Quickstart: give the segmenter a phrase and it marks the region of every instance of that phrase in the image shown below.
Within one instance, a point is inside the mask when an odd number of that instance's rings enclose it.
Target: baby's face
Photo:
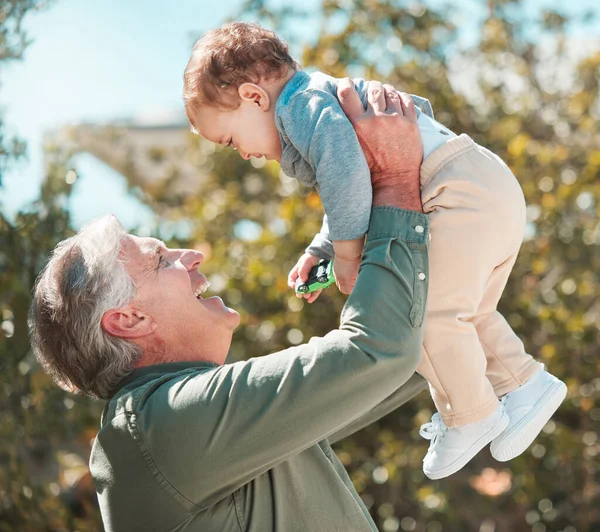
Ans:
[[[274,114],[272,110],[265,111],[253,102],[242,101],[239,107],[233,111],[202,107],[196,114],[194,119],[198,133],[212,142],[235,148],[244,159],[252,157],[264,157],[270,160],[280,161],[282,150],[279,134],[275,124]]]

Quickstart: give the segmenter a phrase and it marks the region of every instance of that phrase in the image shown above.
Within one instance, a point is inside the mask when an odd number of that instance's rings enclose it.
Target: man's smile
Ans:
[[[202,299],[202,294],[206,292],[208,289],[210,285],[209,281],[203,276],[202,277],[200,283],[197,287],[194,292],[194,294],[197,299]]]

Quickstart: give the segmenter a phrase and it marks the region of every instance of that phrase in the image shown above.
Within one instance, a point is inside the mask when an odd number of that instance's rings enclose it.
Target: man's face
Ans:
[[[195,117],[198,133],[209,141],[231,147],[236,149],[242,158],[247,159],[253,156],[259,158],[264,156],[266,159],[280,162],[282,151],[280,136],[275,124],[274,114],[272,110],[265,111],[252,102],[242,101],[237,109],[230,111],[225,111],[205,106],[198,110]]]
[[[230,346],[233,331],[239,323],[240,318],[237,312],[225,306],[221,298],[215,296],[205,299],[200,296],[209,287],[206,278],[198,269],[204,259],[202,252],[186,249],[169,249],[160,241],[153,238],[144,238],[128,235],[122,240],[121,255],[125,260],[125,266],[137,289],[137,295],[131,305],[154,321],[156,329],[149,341],[155,341],[159,344],[152,347],[163,351],[167,357],[174,353],[189,353],[190,359],[194,360],[200,346],[213,348],[215,352],[210,356],[222,355],[224,361]]]

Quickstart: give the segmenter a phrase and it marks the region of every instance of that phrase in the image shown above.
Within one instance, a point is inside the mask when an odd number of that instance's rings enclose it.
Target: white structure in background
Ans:
[[[201,168],[207,157],[208,152],[215,149],[210,143],[204,143],[202,150],[189,150],[190,143],[201,141],[196,137],[192,137],[188,125],[183,123],[152,125],[125,122],[108,124],[83,124],[63,127],[45,135],[45,145],[55,144],[74,154],[84,152],[88,152],[125,177],[132,187],[138,187],[143,191],[151,190],[158,185],[168,184],[170,197],[184,196],[197,193],[203,181],[202,176],[207,169]]]

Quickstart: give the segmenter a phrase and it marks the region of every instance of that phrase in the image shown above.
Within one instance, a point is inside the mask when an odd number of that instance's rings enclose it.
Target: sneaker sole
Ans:
[[[434,480],[442,479],[455,473],[461,469],[488,444],[505,430],[510,421],[508,416],[505,411],[502,417],[496,426],[478,440],[458,459],[444,469],[434,472],[423,470],[425,474],[429,479]]]
[[[490,448],[492,456],[498,461],[503,462],[508,461],[522,454],[532,443],[548,421],[556,411],[565,399],[567,392],[567,386],[561,381],[557,381],[551,385],[541,398],[538,400],[531,413],[526,416],[516,425],[504,434],[502,434],[492,442]]]

